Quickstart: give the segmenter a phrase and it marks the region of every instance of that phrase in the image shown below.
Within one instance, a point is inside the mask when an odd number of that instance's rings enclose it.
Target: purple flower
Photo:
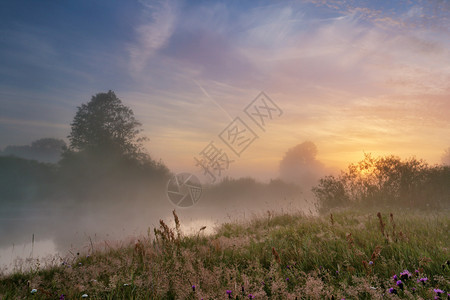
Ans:
[[[289,278],[286,278],[286,281],[289,281]]]
[[[64,300],[65,299],[65,295],[64,294],[60,294],[62,295],[58,298],[61,300]]]
[[[416,288],[413,287],[412,290],[413,294],[416,290]]]
[[[231,290],[226,290],[226,294],[228,295],[228,298],[231,298],[232,292]]]
[[[392,294],[397,294],[397,292],[395,288],[389,288],[389,293]]]
[[[400,277],[402,280],[406,280],[410,278],[411,276],[411,274],[408,270],[404,270],[404,271],[400,273]]]
[[[428,280],[428,278],[426,277],[425,277],[418,279],[417,282],[422,282],[424,285]]]
[[[399,279],[396,283],[397,286],[403,290],[403,282],[400,280]]]
[[[420,271],[416,269],[415,272],[416,276],[418,276],[420,272],[418,272]]]
[[[394,275],[393,278],[394,281],[397,281],[398,280],[398,276],[396,275]]]
[[[373,261],[369,261],[369,265],[373,265]]]
[[[443,293],[444,293],[444,291],[440,289],[434,289],[434,291],[438,296]]]
[[[250,299],[254,299],[255,297],[251,294],[249,294],[248,297]]]
[[[192,289],[194,293],[195,291],[196,286],[194,285],[192,285]]]

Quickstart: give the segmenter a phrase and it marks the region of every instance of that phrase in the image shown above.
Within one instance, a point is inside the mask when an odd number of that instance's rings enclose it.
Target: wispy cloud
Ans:
[[[137,40],[135,43],[129,45],[128,49],[130,57],[130,69],[133,75],[138,75],[146,67],[149,59],[160,49],[166,45],[174,30],[177,19],[178,9],[178,4],[174,1],[141,1],[143,8],[142,17],[142,23],[135,29]]]
[[[415,148],[431,153],[431,147],[436,147],[436,157],[440,156],[444,136],[448,136],[448,118],[450,87],[450,42],[448,38],[450,9],[449,1],[389,1],[315,0],[272,2],[174,1],[147,1],[132,4],[117,3],[109,17],[121,16],[111,35],[109,22],[95,20],[103,29],[90,33],[78,31],[82,45],[78,48],[66,33],[51,25],[33,30],[33,22],[18,30],[3,30],[7,47],[0,50],[8,64],[0,72],[1,80],[9,82],[2,85],[1,122],[4,128],[29,128],[28,132],[35,130],[32,137],[41,137],[36,128],[62,128],[59,124],[64,120],[69,123],[79,104],[98,92],[114,89],[121,99],[134,110],[151,142],[148,148],[173,166],[190,163],[193,155],[212,139],[263,89],[287,113],[255,145],[252,159],[258,160],[258,155],[269,156],[272,163],[289,148],[307,139],[317,142],[323,156],[342,163],[363,150],[404,151]],[[128,20],[118,13],[120,8],[126,8],[133,20]],[[85,24],[80,16],[71,16],[79,22],[71,25]],[[21,78],[32,78],[26,83]],[[266,160],[261,160],[261,169]]]

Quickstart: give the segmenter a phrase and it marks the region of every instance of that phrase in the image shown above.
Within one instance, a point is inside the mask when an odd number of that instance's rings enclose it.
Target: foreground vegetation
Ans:
[[[0,299],[75,299],[79,298],[102,299],[232,299],[374,299],[381,298],[446,299],[450,290],[449,240],[448,236],[450,221],[448,212],[424,212],[410,211],[377,213],[345,210],[317,217],[299,214],[267,215],[246,222],[222,224],[212,236],[204,236],[201,229],[195,236],[184,236],[180,230],[180,222],[174,211],[175,226],[171,228],[163,222],[145,237],[121,246],[113,246],[106,242],[102,247],[91,245],[88,253],[68,256],[61,262],[52,266],[40,267],[41,262],[36,262],[30,271],[20,272],[0,278]]]

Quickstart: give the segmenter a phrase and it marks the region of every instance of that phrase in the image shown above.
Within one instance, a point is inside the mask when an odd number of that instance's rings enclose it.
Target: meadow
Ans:
[[[30,269],[17,270],[12,274],[0,276],[0,299],[255,299],[441,299],[448,299],[450,290],[449,233],[450,218],[447,211],[396,209],[379,211],[363,209],[341,209],[314,216],[301,213],[275,213],[270,211],[247,220],[225,223],[217,227],[213,234],[206,235],[200,227],[197,234],[186,235],[181,232],[180,221],[174,210],[174,224],[167,224],[161,221],[159,228],[149,228],[147,236],[116,243],[105,241],[101,244],[90,244],[85,253],[70,253],[64,258],[32,262]]]

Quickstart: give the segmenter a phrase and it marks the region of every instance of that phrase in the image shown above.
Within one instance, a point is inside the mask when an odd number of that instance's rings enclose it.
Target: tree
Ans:
[[[446,149],[445,149],[444,153],[442,157],[442,164],[448,166],[450,166],[450,147]]]
[[[78,107],[78,110],[71,125],[71,132],[68,137],[70,142],[69,151],[74,152],[85,152],[102,156],[110,154],[124,158],[136,160],[140,160],[147,157],[142,150],[142,142],[146,139],[139,136],[141,124],[135,119],[133,111],[122,103],[112,90],[106,93],[100,93],[92,97],[91,101]]]
[[[143,189],[148,187],[150,182],[152,185],[165,186],[160,183],[168,179],[170,172],[162,162],[155,162],[144,151],[142,143],[145,138],[139,137],[141,125],[135,118],[132,110],[123,104],[119,98],[110,90],[109,92],[96,94],[89,102],[80,106],[71,125],[71,131],[69,137],[70,145],[64,152],[59,164],[59,181],[71,198],[80,201],[87,201],[94,200],[99,203],[103,198],[106,202],[115,199],[137,199],[136,194]]]
[[[324,167],[322,163],[315,158],[318,152],[316,145],[310,141],[306,141],[288,150],[280,162],[280,178],[287,182],[296,183],[306,187],[308,187],[316,184],[318,179],[324,174]]]
[[[373,206],[389,205],[403,207],[435,207],[448,208],[450,204],[450,167],[441,165],[431,166],[424,161],[416,158],[402,159],[393,155],[375,158],[366,153],[364,159],[356,164],[349,164],[347,172],[342,172],[338,177],[328,176],[320,180],[318,185],[312,189],[322,211],[341,205],[354,204]]]
[[[56,163],[60,158],[64,148],[66,147],[66,143],[62,139],[48,138],[41,138],[31,143],[31,146],[27,145],[21,146],[7,146],[2,154],[7,155],[11,155],[27,159],[36,160],[43,162],[47,162]]]

